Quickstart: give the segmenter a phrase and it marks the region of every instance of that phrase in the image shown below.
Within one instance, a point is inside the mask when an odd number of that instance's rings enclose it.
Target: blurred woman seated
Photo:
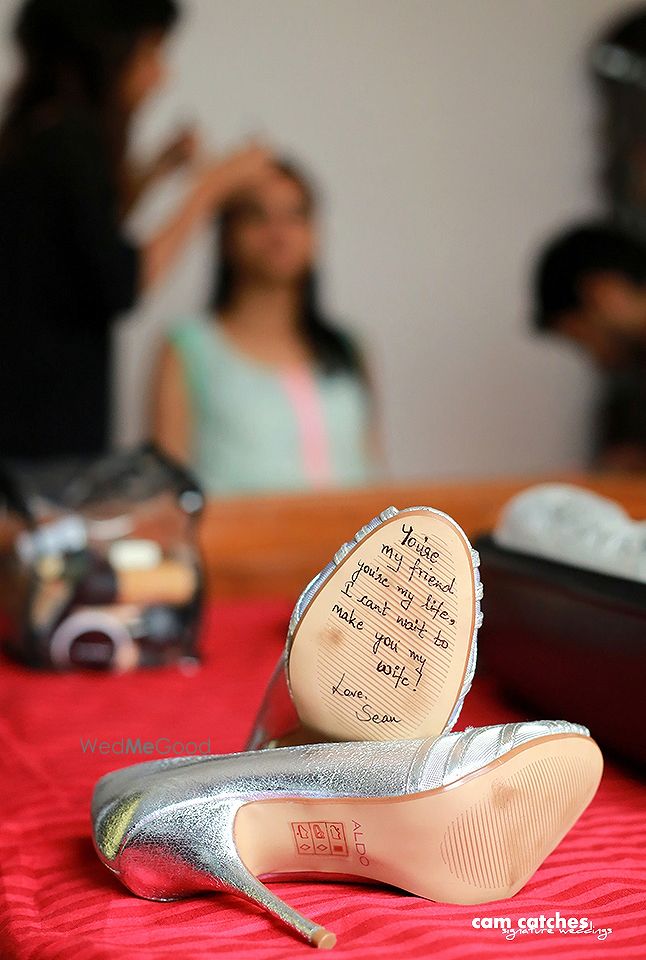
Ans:
[[[314,189],[291,163],[275,163],[265,180],[228,203],[221,213],[219,263],[211,314],[186,318],[171,329],[161,357],[155,393],[154,432],[160,447],[192,466],[208,493],[226,494],[274,490],[292,490],[363,484],[373,478],[375,459],[372,397],[362,357],[352,337],[329,323],[319,303],[316,274],[317,234]]]

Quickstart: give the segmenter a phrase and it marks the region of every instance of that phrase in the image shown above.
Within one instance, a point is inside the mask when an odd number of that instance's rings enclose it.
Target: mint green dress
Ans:
[[[294,491],[325,487],[359,485],[369,482],[374,474],[367,448],[370,408],[368,390],[359,375],[343,372],[330,374],[314,371],[304,373],[305,381],[297,387],[279,370],[247,357],[233,344],[216,321],[208,317],[196,317],[178,323],[169,331],[169,340],[181,360],[192,414],[191,465],[207,493],[227,495],[265,491]]]

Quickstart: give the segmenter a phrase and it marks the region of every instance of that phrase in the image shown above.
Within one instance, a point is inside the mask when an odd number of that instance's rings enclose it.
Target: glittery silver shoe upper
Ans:
[[[252,800],[282,797],[393,797],[443,787],[490,763],[516,747],[537,738],[558,734],[590,735],[586,727],[564,721],[529,721],[484,727],[420,740],[313,744],[262,751],[172,761],[164,760],[141,763],[104,776],[96,786],[91,806],[96,846],[103,860],[118,871],[118,854],[131,842],[146,842],[146,833],[165,838],[174,847],[186,840],[187,829],[201,842],[208,843],[217,809],[224,801],[237,807]]]
[[[519,746],[539,737],[564,734],[591,735],[586,727],[571,722],[546,720],[542,721],[526,721],[466,729],[462,732],[448,733],[436,739],[429,750],[422,749],[411,770],[411,781],[416,784],[415,790],[427,790],[451,783],[483,767]]]

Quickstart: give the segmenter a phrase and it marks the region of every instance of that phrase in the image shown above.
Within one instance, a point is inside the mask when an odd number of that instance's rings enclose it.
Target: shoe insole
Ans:
[[[453,521],[438,512],[420,511],[402,512],[370,533],[348,554],[309,603],[295,632],[289,656],[288,669],[292,696],[301,721],[332,740],[379,740],[420,738],[442,734],[462,689],[475,626],[475,586],[471,546]]]

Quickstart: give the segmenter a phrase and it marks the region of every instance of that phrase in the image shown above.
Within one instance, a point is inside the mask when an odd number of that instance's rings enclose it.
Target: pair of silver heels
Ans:
[[[144,762],[106,775],[96,785],[92,805],[95,847],[103,863],[134,893],[154,900],[168,900],[208,891],[231,891],[263,907],[316,947],[332,948],[335,934],[295,911],[266,887],[259,877],[315,876],[381,881],[428,899],[462,904],[481,903],[511,896],[521,888],[579,817],[594,795],[602,773],[602,755],[585,727],[564,721],[520,722],[452,732],[475,671],[477,632],[481,622],[478,558],[461,528],[448,516],[425,506],[399,511],[392,506],[355,535],[305,589],[292,614],[285,650],[268,688],[246,753]]]

